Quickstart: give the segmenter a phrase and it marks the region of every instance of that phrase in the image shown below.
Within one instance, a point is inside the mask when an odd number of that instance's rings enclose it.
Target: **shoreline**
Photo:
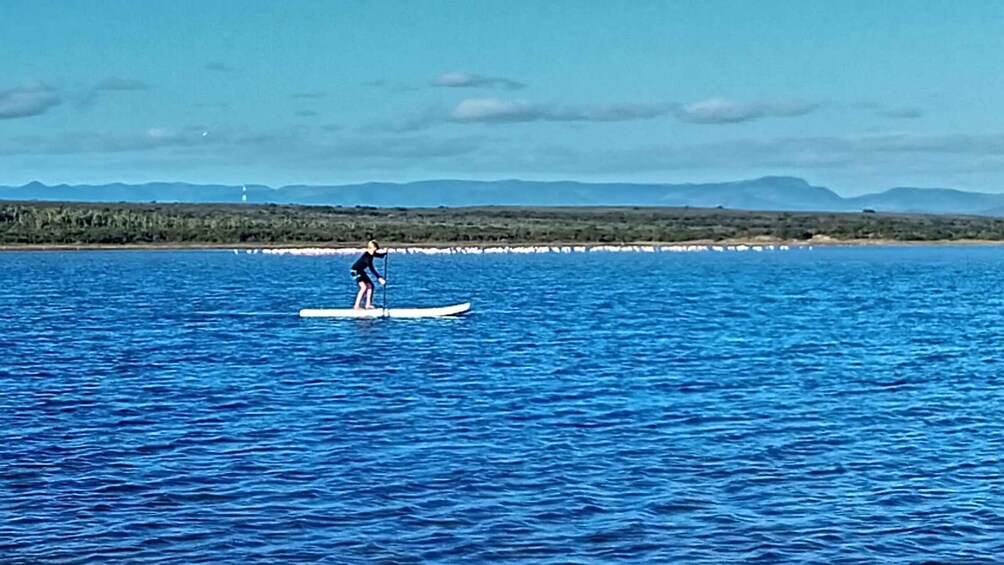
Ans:
[[[816,238],[805,240],[755,239],[717,240],[697,240],[666,242],[643,241],[618,243],[602,242],[562,242],[506,243],[445,242],[401,243],[388,242],[382,245],[386,248],[519,248],[542,247],[625,247],[648,246],[670,247],[677,246],[783,246],[803,248],[822,247],[989,247],[1004,246],[1004,240],[910,240],[864,239],[842,240],[830,238]],[[271,244],[243,242],[234,244],[208,243],[178,244],[28,244],[0,245],[0,252],[121,251],[183,251],[214,250],[220,251],[278,249],[316,249],[347,250],[364,248],[365,242],[330,244],[320,244],[304,242]]]

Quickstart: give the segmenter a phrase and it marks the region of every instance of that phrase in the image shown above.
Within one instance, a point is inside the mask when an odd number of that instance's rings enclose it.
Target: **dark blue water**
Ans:
[[[765,253],[395,257],[391,263],[391,305],[428,306],[473,301],[474,315],[454,320],[299,320],[300,307],[343,307],[354,298],[345,258],[276,257],[215,252],[0,253],[0,563],[207,562],[510,562],[849,563],[986,562],[1004,556],[1004,331],[1004,248],[867,248]]]

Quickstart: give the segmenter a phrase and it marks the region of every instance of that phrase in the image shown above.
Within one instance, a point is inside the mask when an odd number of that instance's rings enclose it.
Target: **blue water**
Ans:
[[[863,248],[762,253],[537,255],[533,256],[398,256],[390,263],[390,305],[427,306],[473,301],[474,315],[452,320],[300,320],[299,307],[346,307],[354,296],[346,258],[237,255],[225,252],[0,253],[0,563],[502,562],[845,563],[986,562],[1004,556],[1004,344],[1004,248]]]

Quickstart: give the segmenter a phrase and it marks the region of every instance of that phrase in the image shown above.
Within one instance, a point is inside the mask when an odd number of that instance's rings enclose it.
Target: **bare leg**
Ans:
[[[359,289],[353,309],[361,309],[362,300],[364,296],[366,291],[366,287],[365,283],[361,282],[359,284]]]
[[[373,286],[367,283],[366,288],[366,309],[373,309],[374,307],[372,303],[373,291]]]

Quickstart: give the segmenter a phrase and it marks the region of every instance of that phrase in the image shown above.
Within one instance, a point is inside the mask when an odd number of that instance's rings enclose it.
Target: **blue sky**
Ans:
[[[8,0],[0,3],[0,184],[174,181],[284,185],[447,178],[665,182],[720,181],[771,175],[795,175],[850,195],[897,186],[944,186],[1004,193],[1004,2],[986,1],[758,1],[496,1],[71,1]]]

